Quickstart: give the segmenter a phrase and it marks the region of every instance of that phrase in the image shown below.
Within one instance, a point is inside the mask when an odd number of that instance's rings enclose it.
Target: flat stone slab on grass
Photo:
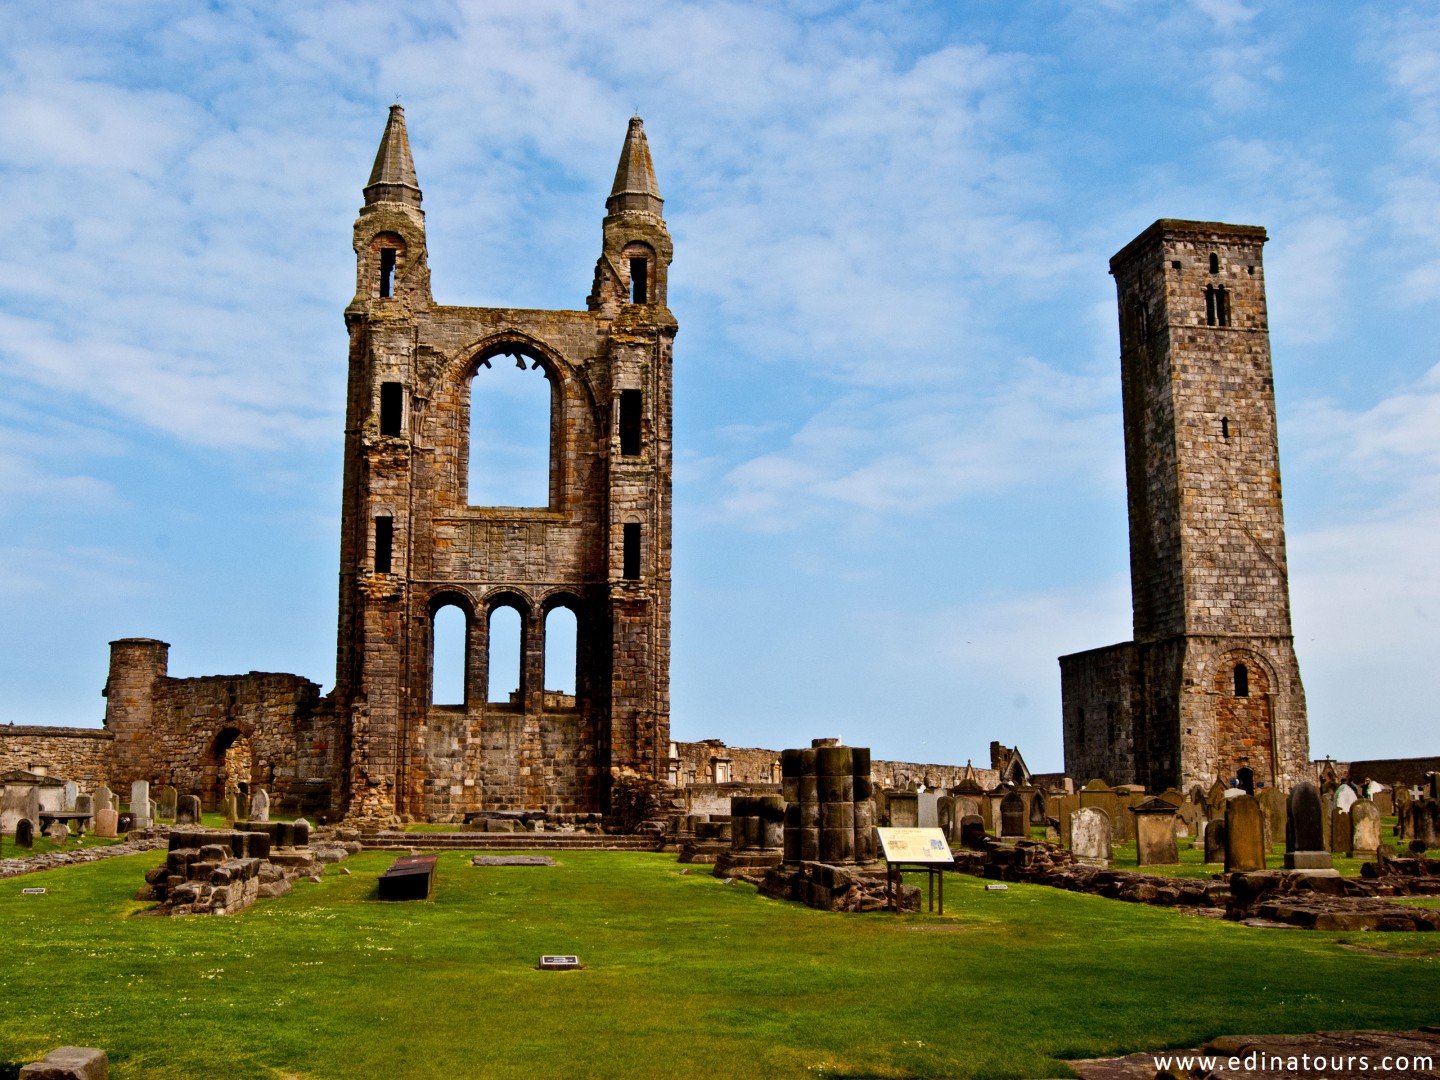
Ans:
[[[547,856],[535,855],[477,855],[472,858],[472,865],[479,866],[556,866],[555,860]]]
[[[1392,1069],[1391,1075],[1402,1075],[1412,1080],[1440,1080],[1440,1027],[1427,1027],[1417,1031],[1401,1032],[1358,1031],[1317,1033],[1308,1035],[1220,1036],[1201,1048],[1138,1053],[1119,1058],[1078,1060],[1066,1062],[1082,1080],[1197,1080],[1202,1077],[1217,1080],[1312,1080],[1321,1074],[1329,1080],[1375,1080],[1384,1059],[1403,1059],[1411,1064],[1403,1071]],[[1209,1072],[1200,1058],[1211,1059]],[[1325,1065],[1317,1067],[1318,1058],[1325,1058]],[[1239,1062],[1236,1068],[1229,1067],[1232,1060]]]

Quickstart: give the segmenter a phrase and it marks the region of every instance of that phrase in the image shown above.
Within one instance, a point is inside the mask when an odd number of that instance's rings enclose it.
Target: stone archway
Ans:
[[[254,749],[249,735],[238,726],[228,725],[219,730],[210,741],[203,770],[201,798],[203,806],[210,809],[217,809],[222,805],[227,789],[234,788],[249,792],[254,772]]]

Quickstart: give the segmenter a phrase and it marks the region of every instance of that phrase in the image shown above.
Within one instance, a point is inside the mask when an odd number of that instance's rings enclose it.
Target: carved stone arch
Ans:
[[[439,652],[436,641],[437,618],[441,610],[447,607],[456,607],[464,615],[463,649],[461,664],[463,693],[459,704],[464,705],[473,700],[475,659],[477,655],[477,638],[483,643],[483,627],[477,625],[475,600],[468,590],[454,585],[432,587],[425,599],[426,620],[423,638],[425,649],[423,671],[427,673],[426,684],[428,691],[426,702],[436,705],[436,666]],[[440,702],[445,705],[457,704],[453,702]]]
[[[1215,658],[1208,668],[1204,685],[1214,693],[1232,694],[1234,667],[1243,662],[1251,674],[1251,695],[1278,692],[1277,674],[1274,664],[1261,652],[1254,649],[1241,647],[1227,650]],[[1260,678],[1254,678],[1258,671]]]
[[[1276,783],[1278,764],[1275,760],[1276,733],[1273,703],[1277,685],[1276,667],[1269,658],[1254,648],[1241,647],[1228,649],[1216,656],[1207,667],[1205,686],[1210,704],[1209,723],[1213,735],[1217,773],[1226,782],[1241,777],[1241,770],[1248,769],[1251,782]],[[1237,696],[1235,670],[1239,663],[1247,668],[1247,694]]]
[[[248,788],[253,776],[255,728],[251,722],[228,716],[216,725],[206,741],[206,748],[201,765],[200,797],[203,805],[216,810],[222,805],[227,787],[237,787],[243,783]]]

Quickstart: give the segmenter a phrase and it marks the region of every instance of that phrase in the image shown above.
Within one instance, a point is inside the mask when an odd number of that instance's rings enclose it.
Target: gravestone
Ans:
[[[103,838],[115,838],[118,834],[118,813],[114,809],[106,807],[95,811],[95,836]]]
[[[45,831],[46,837],[54,843],[61,846],[67,843],[70,836],[70,831],[68,827],[64,822],[56,821],[51,824]]]
[[[94,807],[97,812],[103,809],[118,810],[118,796],[103,782],[94,794]]]
[[[1413,799],[1411,792],[1406,785],[1398,783],[1393,788],[1392,799],[1397,820],[1396,830],[1397,838],[1407,836],[1410,825],[1410,810]]]
[[[1371,800],[1363,799],[1358,801],[1351,807],[1350,814],[1352,825],[1352,841],[1351,852],[1355,857],[1374,858],[1379,847],[1381,834],[1381,815],[1379,809]]]
[[[1264,824],[1263,813],[1259,802],[1255,797],[1243,795],[1227,800],[1224,830],[1224,864],[1226,872],[1239,871],[1265,870]]]
[[[1223,819],[1212,819],[1206,823],[1204,835],[1204,861],[1208,864],[1224,864],[1226,857],[1225,823]]]
[[[909,791],[892,791],[886,792],[889,809],[890,826],[896,828],[914,828],[919,827],[918,793]]]
[[[956,801],[953,796],[943,795],[937,798],[936,803],[937,826],[942,832],[949,843],[954,844],[959,840],[958,818],[956,814]]]
[[[1072,853],[1079,861],[1088,865],[1108,866],[1112,856],[1112,831],[1110,823],[1103,810],[1096,807],[1085,807],[1075,811],[1070,815],[1069,830]]]
[[[1349,813],[1338,808],[1330,810],[1329,851],[1333,854],[1349,855],[1352,845],[1352,821]]]
[[[233,825],[235,821],[239,819],[239,812],[238,793],[232,791],[226,793],[221,810],[222,816],[227,827]]]
[[[1118,810],[1118,799],[1116,793],[1100,779],[1089,781],[1079,793],[1081,808],[1094,806],[1104,811],[1111,823],[1113,839],[1118,837],[1122,828],[1115,820]]]
[[[1440,831],[1437,827],[1436,812],[1440,805],[1428,798],[1413,799],[1408,810],[1410,819],[1407,835],[1414,841],[1422,842],[1426,850],[1440,847]]]
[[[1029,827],[1025,801],[1018,793],[1011,792],[1002,799],[1000,805],[1000,817],[1001,821],[1000,836],[1005,837],[1018,837],[1025,838],[1029,836]]]
[[[65,781],[63,789],[63,804],[61,809],[67,812],[71,812],[75,810],[76,801],[79,795],[79,790],[78,785],[73,781]]]
[[[978,815],[966,815],[961,822],[961,842],[966,848],[977,849],[984,849],[988,838],[983,819]]]
[[[1257,795],[1265,822],[1267,838],[1267,845],[1273,843],[1275,839],[1284,836],[1288,810],[1288,805],[1285,792],[1277,787],[1266,784]],[[1266,846],[1267,854],[1272,850],[1270,846]]]
[[[129,810],[134,822],[134,828],[139,829],[148,828],[151,823],[149,811],[150,803],[150,793],[149,782],[145,780],[137,780],[132,783],[130,797]]]
[[[20,818],[17,822],[15,829],[14,839],[17,847],[29,849],[33,847],[35,827],[34,822],[28,818]]]
[[[1209,817],[1214,818],[1222,817],[1224,812],[1225,794],[1229,787],[1218,777],[1206,792],[1205,799]]]
[[[1156,797],[1127,808],[1127,812],[1133,816],[1137,846],[1137,866],[1178,864],[1180,860],[1175,832],[1177,806],[1163,799]]]
[[[155,790],[155,799],[158,819],[166,821],[176,821],[178,808],[178,790],[172,785],[163,785]]]
[[[34,787],[24,783],[13,782],[5,784],[0,795],[0,832],[12,833],[21,818],[29,818],[32,822],[37,820],[40,809],[38,795]]]
[[[1326,818],[1323,801],[1320,792],[1312,782],[1301,782],[1289,794],[1287,813],[1285,869],[1330,869],[1334,863],[1325,847],[1324,825]]]
[[[270,799],[267,791],[262,788],[255,790],[251,800],[249,820],[260,822],[267,822],[269,818]]]
[[[77,796],[75,803],[74,812],[88,816],[79,821],[79,831],[83,832],[93,828],[93,817],[94,813],[93,802],[93,796],[82,794]]]
[[[1347,783],[1337,788],[1335,793],[1333,807],[1343,812],[1348,813],[1352,805],[1359,797],[1354,787]]]
[[[176,824],[199,824],[201,820],[202,809],[200,799],[194,795],[185,795],[177,798],[176,809]]]
[[[1034,788],[1030,797],[1030,825],[1043,827],[1049,825],[1049,799],[1043,789]]]
[[[1392,791],[1374,782],[1366,787],[1368,791],[1371,787],[1377,790],[1370,791],[1368,798],[1372,801],[1382,817],[1389,816],[1395,813]]]

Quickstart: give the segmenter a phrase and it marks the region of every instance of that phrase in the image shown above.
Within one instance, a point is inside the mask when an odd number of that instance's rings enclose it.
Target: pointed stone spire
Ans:
[[[630,119],[626,137],[619,161],[611,194],[607,201],[607,210],[612,215],[637,212],[660,217],[663,204],[656,179],[642,120],[638,115]]]
[[[378,203],[401,203],[419,208],[422,196],[416,175],[405,123],[403,106],[395,104],[390,107],[389,115],[368,184],[364,189],[365,205],[369,206]]]

